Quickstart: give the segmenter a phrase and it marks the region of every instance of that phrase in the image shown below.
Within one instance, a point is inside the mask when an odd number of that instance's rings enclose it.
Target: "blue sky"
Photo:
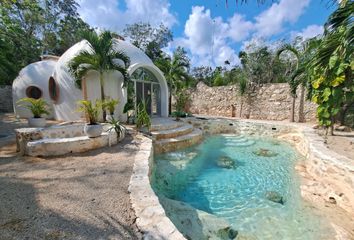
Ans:
[[[128,24],[141,21],[150,23],[156,26],[162,22],[172,30],[174,35],[174,41],[164,50],[169,54],[178,46],[183,46],[191,57],[193,66],[206,65],[216,66],[223,64],[225,60],[229,60],[232,64],[239,64],[238,52],[251,43],[258,45],[284,39],[289,41],[296,36],[307,38],[315,36],[322,33],[324,23],[329,15],[333,11],[333,7],[328,6],[328,0],[281,0],[273,1],[269,0],[264,4],[258,5],[255,0],[249,0],[247,4],[236,4],[236,0],[228,0],[227,7],[225,0],[78,0],[80,6],[79,12],[82,18],[91,25],[99,28],[113,30],[119,32]]]

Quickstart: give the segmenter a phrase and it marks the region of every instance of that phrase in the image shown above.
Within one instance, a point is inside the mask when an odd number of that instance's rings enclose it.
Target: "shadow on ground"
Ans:
[[[44,159],[38,158],[26,158],[8,154],[4,156],[1,152],[5,149],[0,148],[0,239],[139,239],[141,236],[135,225],[135,215],[130,205],[128,187],[136,150],[138,145],[130,135],[123,142],[113,147],[100,149],[81,154],[69,155],[61,157]]]

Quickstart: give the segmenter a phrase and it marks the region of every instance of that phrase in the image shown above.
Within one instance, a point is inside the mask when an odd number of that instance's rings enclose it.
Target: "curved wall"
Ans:
[[[49,105],[51,114],[45,117],[49,118],[53,117],[53,105],[51,100],[49,96],[48,86],[48,82],[51,75],[54,69],[56,64],[56,60],[45,60],[30,64],[21,70],[18,76],[14,81],[12,87],[13,105],[16,116],[23,118],[33,117],[31,112],[27,109],[23,107],[18,106],[17,101],[23,98],[28,97],[26,93],[27,88],[31,86],[36,87],[40,89],[42,93],[42,97]]]

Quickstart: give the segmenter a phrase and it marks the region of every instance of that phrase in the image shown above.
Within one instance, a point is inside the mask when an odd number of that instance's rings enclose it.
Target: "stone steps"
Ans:
[[[183,148],[185,148],[198,143],[202,140],[203,136],[203,132],[199,129],[193,129],[193,131],[187,134],[179,136],[172,138],[163,139],[154,141],[154,153],[156,154],[160,153],[164,153],[177,150]]]
[[[150,126],[150,130],[151,132],[160,131],[169,130],[173,129],[178,128],[185,125],[183,122],[177,122],[169,119],[165,121],[161,121],[161,120],[157,123],[152,123],[151,128]]]
[[[193,126],[189,124],[183,124],[182,126],[175,128],[165,130],[155,131],[151,131],[152,136],[154,140],[159,140],[163,139],[174,138],[188,134],[192,132],[193,130]]]

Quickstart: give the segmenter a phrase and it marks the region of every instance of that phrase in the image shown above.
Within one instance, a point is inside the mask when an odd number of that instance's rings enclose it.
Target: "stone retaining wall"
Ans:
[[[13,108],[12,93],[12,88],[13,87],[5,85],[7,86],[0,86],[0,112],[13,112]]]
[[[191,103],[190,101],[189,111],[194,114],[214,116],[235,117],[240,117],[241,104],[242,106],[241,118],[245,118],[267,120],[285,120],[289,119],[292,100],[288,83],[269,84],[265,84],[254,91],[250,96],[250,100],[246,101],[246,97],[239,96],[238,86],[236,85],[216,87],[209,87],[200,81],[195,89],[191,90]],[[306,101],[304,105],[304,110],[306,121],[315,121],[316,117],[316,105],[308,101]],[[299,98],[296,99],[295,120],[298,119]]]

